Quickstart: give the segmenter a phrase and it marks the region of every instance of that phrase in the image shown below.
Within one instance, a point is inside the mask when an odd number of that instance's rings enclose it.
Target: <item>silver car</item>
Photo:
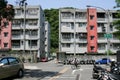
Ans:
[[[0,57],[0,79],[1,79],[14,76],[21,77],[25,76],[24,75],[24,65],[20,59],[15,57],[7,57],[3,56],[5,57]]]

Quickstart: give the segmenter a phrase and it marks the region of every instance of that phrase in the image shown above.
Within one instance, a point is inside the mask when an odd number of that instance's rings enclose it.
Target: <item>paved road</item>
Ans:
[[[25,72],[25,76],[23,78],[19,79],[13,79],[16,80],[95,80],[93,79],[92,78],[92,73],[91,75],[92,71],[93,65],[81,65],[81,68],[80,69],[72,70],[70,65],[64,65],[55,63],[55,61],[51,61],[49,62],[41,63],[43,62],[30,64],[26,63],[25,66],[26,70]]]

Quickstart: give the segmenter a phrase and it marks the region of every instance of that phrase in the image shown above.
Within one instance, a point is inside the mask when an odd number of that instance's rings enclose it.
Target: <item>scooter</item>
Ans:
[[[114,66],[113,68],[112,66],[111,72],[115,74],[120,74],[120,70],[118,66]]]
[[[114,76],[108,72],[106,71],[102,71],[104,72],[100,72],[102,73],[100,74],[98,79],[96,80],[120,80],[118,79]]]

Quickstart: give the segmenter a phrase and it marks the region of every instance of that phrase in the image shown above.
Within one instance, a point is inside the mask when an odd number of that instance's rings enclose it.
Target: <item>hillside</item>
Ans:
[[[58,38],[59,32],[59,9],[45,9],[44,11],[46,19],[50,24],[51,28],[51,38],[50,36],[51,44],[51,53],[54,52],[58,51],[58,46],[59,42],[58,44],[59,36]]]

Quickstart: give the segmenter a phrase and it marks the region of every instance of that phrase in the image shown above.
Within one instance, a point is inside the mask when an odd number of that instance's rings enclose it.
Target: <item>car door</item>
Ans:
[[[107,64],[107,58],[103,58],[102,61],[103,59],[103,64]]]
[[[5,78],[9,76],[9,64],[7,58],[4,58],[0,60],[0,65],[1,63],[0,68],[0,79]]]
[[[8,58],[8,59],[10,66],[10,73],[13,73],[10,75],[16,75],[20,67],[19,64],[18,60],[15,58],[12,57]]]

